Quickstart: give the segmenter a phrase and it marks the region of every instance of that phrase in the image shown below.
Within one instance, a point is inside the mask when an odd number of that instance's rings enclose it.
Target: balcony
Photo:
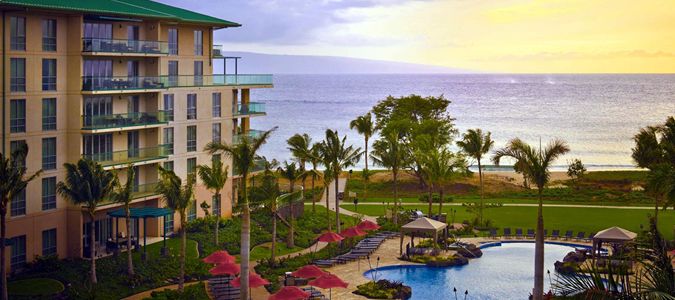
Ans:
[[[131,198],[134,200],[154,196],[158,194],[156,191],[157,182],[152,182],[150,183],[146,183],[135,186],[131,194]],[[114,200],[110,199],[106,199],[99,203],[98,207],[114,204]]]
[[[119,130],[123,128],[134,127],[148,127],[165,124],[170,120],[170,114],[164,111],[158,111],[156,112],[140,112],[119,114],[101,115],[92,116],[90,115],[86,115],[82,116],[82,129],[96,131],[111,129]]]
[[[236,117],[254,116],[259,115],[266,115],[265,107],[265,103],[261,102],[249,102],[248,104],[244,104],[240,103],[237,104],[237,109],[233,112],[233,116]]]
[[[158,91],[162,89],[172,88],[191,87],[230,86],[271,86],[273,77],[269,74],[219,74],[215,75],[182,75],[170,76],[166,75],[160,76],[82,76],[82,91],[96,93],[135,92],[144,91]]]
[[[254,162],[254,166],[251,168],[249,168],[249,174],[256,173],[265,170],[265,161],[261,159],[256,159]],[[233,167],[233,176],[238,177],[242,176],[242,175],[239,170],[235,167]]]
[[[259,136],[264,132],[260,130],[249,130],[245,133],[242,133],[233,135],[232,142],[234,144],[236,144],[240,142],[243,137],[254,138],[258,137]]]
[[[170,146],[172,145],[158,145],[158,146],[142,148],[117,151],[92,154],[84,154],[83,157],[96,161],[104,167],[110,167],[129,164],[132,163],[140,163],[144,162],[146,163],[167,158],[169,154]]]
[[[136,40],[114,39],[86,38],[82,38],[82,52],[86,54],[96,55],[97,54],[127,56],[125,55],[136,56],[155,56],[168,55],[169,51],[168,42]]]

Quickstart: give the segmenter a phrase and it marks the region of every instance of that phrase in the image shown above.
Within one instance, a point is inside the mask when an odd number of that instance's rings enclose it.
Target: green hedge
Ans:
[[[144,299],[157,300],[188,300],[209,299],[208,295],[206,291],[206,287],[203,282],[199,282],[199,283],[191,285],[185,287],[183,293],[180,293],[176,290],[166,289],[162,291],[155,291],[151,293],[151,297],[146,298]]]

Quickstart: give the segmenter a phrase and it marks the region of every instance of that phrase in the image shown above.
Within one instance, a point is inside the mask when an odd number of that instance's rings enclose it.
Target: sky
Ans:
[[[343,56],[427,64],[487,72],[532,73],[672,73],[675,68],[675,0],[400,0],[158,0],[164,3],[189,9],[242,24],[240,28],[229,28],[216,31],[215,42],[224,45],[226,50],[279,54]]]

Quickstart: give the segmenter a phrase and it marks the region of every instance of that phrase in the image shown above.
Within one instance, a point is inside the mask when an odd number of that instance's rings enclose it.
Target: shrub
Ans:
[[[428,193],[423,193],[425,194],[420,194],[418,198],[419,201],[424,203],[428,203]],[[439,203],[440,201],[440,195],[437,193],[433,193],[432,196],[432,202],[435,203]],[[444,195],[443,203],[448,203],[453,202],[454,199],[449,195]]]
[[[183,293],[179,293],[177,290],[172,290],[166,289],[162,291],[154,291],[151,293],[151,297],[145,299],[155,299],[178,300],[186,300],[205,299],[209,299],[204,282],[199,282],[199,283],[191,285],[185,287]]]
[[[357,286],[357,290],[352,293],[359,295],[364,296],[371,299],[409,299],[412,294],[412,289],[400,282],[384,280],[380,280],[376,282],[370,282]]]

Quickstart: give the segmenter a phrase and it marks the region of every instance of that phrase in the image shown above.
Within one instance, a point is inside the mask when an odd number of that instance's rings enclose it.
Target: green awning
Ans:
[[[142,207],[138,208],[130,208],[130,217],[133,219],[156,218],[165,216],[173,214],[172,210],[168,208],[146,207]],[[126,217],[126,213],[123,208],[119,209],[107,213],[108,217],[124,218]]]

